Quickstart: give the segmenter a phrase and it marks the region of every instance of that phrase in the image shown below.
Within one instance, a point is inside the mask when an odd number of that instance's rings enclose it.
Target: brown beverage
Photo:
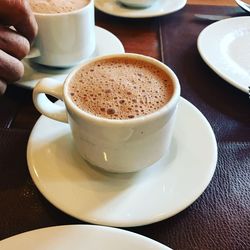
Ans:
[[[33,12],[38,13],[50,14],[55,13],[65,13],[77,10],[82,8],[87,5],[90,1],[91,0],[29,0],[29,2],[31,6]]]
[[[69,85],[69,92],[74,103],[82,110],[90,113],[96,116],[112,119],[129,119],[146,115],[158,110],[162,107],[169,101],[173,94],[174,89],[172,81],[166,72],[150,63],[131,58],[117,57],[119,58],[102,59],[82,67],[73,77]]]

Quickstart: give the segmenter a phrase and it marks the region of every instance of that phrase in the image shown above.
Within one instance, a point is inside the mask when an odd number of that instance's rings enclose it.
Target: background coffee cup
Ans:
[[[125,5],[130,7],[139,8],[145,8],[150,6],[155,2],[158,0],[120,0],[118,1]]]
[[[76,148],[83,158],[92,164],[108,171],[123,173],[137,171],[149,166],[159,160],[163,155],[167,153],[171,140],[177,106],[180,95],[180,87],[178,79],[172,70],[162,63],[153,58],[135,54],[124,54],[110,55],[96,58],[84,63],[79,67],[69,74],[64,83],[59,83],[51,79],[42,79],[33,90],[33,101],[37,109],[44,115],[56,120],[69,123]],[[111,58],[118,58],[132,58],[143,62],[147,62],[163,70],[169,76],[173,83],[173,94],[170,100],[160,109],[152,113],[134,119],[114,120],[95,116],[80,109],[76,105],[72,100],[69,89],[69,85],[72,79],[82,66],[83,67],[89,63]],[[62,107],[53,103],[47,98],[45,94],[51,95],[59,99],[64,101],[66,107]]]
[[[96,44],[95,39],[95,31],[94,8],[94,0],[90,0],[88,4],[82,8],[71,12],[59,13],[34,13],[38,24],[38,33],[30,54],[26,57],[33,61],[43,65],[57,67],[69,67],[77,64],[86,58],[87,58],[94,52]]]

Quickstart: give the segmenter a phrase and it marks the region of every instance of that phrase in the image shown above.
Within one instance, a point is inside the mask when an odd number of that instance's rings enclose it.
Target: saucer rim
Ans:
[[[100,3],[98,2],[102,0],[96,0],[95,3],[95,8],[104,13],[112,16],[124,18],[129,18],[134,19],[134,18],[138,19],[149,18],[158,17],[171,14],[180,10],[185,7],[186,3],[187,5],[187,0],[174,0],[177,1],[183,2],[179,4],[178,8],[174,9],[170,11],[158,12],[158,15],[157,13],[153,14],[151,13],[150,15],[150,12],[147,14],[142,15],[144,14],[139,15],[137,14],[125,15],[127,14],[122,15],[111,11],[109,11],[101,7]],[[117,0],[111,0],[110,1],[114,2]],[[165,0],[164,0],[159,0],[162,1],[164,4]],[[145,13],[146,13],[149,11],[145,10]]]
[[[68,211],[61,203],[56,201],[48,195],[48,191],[44,189],[43,185],[39,184],[40,181],[38,177],[36,177],[36,171],[32,163],[32,150],[31,139],[35,130],[38,125],[40,120],[44,119],[44,115],[40,117],[34,127],[31,133],[28,141],[27,152],[27,162],[29,171],[33,181],[40,192],[51,204],[61,211],[68,215],[78,219],[82,221],[99,225],[117,227],[134,227],[147,225],[162,221],[176,215],[185,209],[196,201],[206,189],[211,181],[215,171],[218,157],[218,151],[216,139],[215,135],[211,126],[208,121],[202,113],[191,103],[182,97],[181,96],[181,101],[185,106],[187,105],[191,109],[190,112],[195,112],[196,114],[202,121],[206,127],[207,132],[206,136],[209,136],[211,141],[211,148],[212,153],[210,157],[211,158],[210,162],[205,168],[209,170],[203,183],[199,185],[198,191],[194,190],[185,201],[178,205],[178,208],[174,209],[171,211],[167,211],[159,215],[155,214],[153,216],[133,221],[116,220],[112,219],[111,220],[103,218],[106,217],[101,215],[102,219],[97,219],[92,216],[76,215],[72,211]]]

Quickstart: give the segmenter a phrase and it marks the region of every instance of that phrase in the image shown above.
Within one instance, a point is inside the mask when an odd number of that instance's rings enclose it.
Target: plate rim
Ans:
[[[244,19],[249,19],[250,22],[250,17],[246,16],[241,16],[239,17],[233,17],[224,19],[213,23],[204,28],[200,33],[197,39],[197,48],[201,57],[208,67],[214,71],[220,77],[231,85],[243,92],[247,94],[249,94],[248,89],[243,86],[242,85],[237,83],[237,81],[236,81],[220,70],[210,61],[204,52],[204,46],[203,44],[204,40],[204,36],[208,35],[207,34],[207,32],[211,32],[211,29],[214,29],[213,33],[215,31],[219,25],[221,25],[225,23],[232,22],[235,20]]]
[[[167,250],[172,249],[162,243],[155,240],[146,236],[128,230],[117,228],[106,226],[99,225],[79,224],[64,224],[66,225],[61,225],[49,226],[30,230],[13,235],[4,239],[0,241],[0,246],[9,242],[9,241],[16,240],[23,240],[21,239],[27,236],[29,236],[30,237],[47,231],[47,233],[54,230],[58,231],[63,230],[77,230],[84,233],[86,231],[84,230],[89,230],[94,233],[97,231],[101,230],[103,232],[107,232],[112,236],[113,233],[118,233],[119,235],[123,235],[135,240],[139,240],[140,242],[144,241],[148,243],[152,244],[152,247],[157,247],[157,249],[161,249],[161,250],[165,249]]]

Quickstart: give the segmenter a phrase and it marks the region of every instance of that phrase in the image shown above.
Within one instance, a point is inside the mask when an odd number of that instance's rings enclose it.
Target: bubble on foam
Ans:
[[[110,115],[115,114],[115,109],[114,108],[110,108],[108,109],[107,110],[107,114]]]
[[[111,89],[107,89],[104,91],[106,94],[111,93]]]

